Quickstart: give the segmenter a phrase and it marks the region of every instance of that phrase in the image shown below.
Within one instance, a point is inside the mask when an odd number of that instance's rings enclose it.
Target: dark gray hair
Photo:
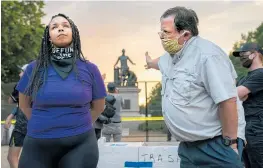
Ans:
[[[178,6],[178,7],[171,8],[165,11],[163,15],[162,14],[161,19],[166,18],[170,16],[175,16],[174,22],[176,27],[177,31],[185,30],[189,30],[192,34],[193,36],[197,36],[199,34],[198,27],[199,20],[197,16],[196,12],[191,9],[186,9],[188,8]]]

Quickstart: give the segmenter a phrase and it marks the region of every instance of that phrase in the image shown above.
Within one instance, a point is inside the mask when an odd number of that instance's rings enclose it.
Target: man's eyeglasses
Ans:
[[[171,32],[167,32],[161,31],[162,32],[158,32],[158,34],[160,37],[161,38],[168,38],[168,36],[172,34]]]

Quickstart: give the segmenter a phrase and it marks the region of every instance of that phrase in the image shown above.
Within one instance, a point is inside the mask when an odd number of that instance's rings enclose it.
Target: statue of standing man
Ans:
[[[129,60],[131,64],[135,65],[135,63],[133,63],[133,62],[129,57],[125,55],[125,49],[123,49],[122,52],[122,54],[118,59],[114,66],[116,68],[117,65],[120,60],[121,64],[121,69],[120,67],[121,71],[121,75],[124,76],[129,72],[129,68],[127,62]]]

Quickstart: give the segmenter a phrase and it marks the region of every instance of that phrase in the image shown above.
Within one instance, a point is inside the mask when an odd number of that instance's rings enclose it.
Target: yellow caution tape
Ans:
[[[163,117],[122,117],[122,119],[120,120],[125,121],[158,121],[163,120]]]
[[[121,120],[124,121],[159,121],[163,120],[163,117],[122,117]],[[12,124],[16,124],[14,123],[17,121],[13,120],[11,122]],[[1,124],[4,124],[5,122],[6,121],[1,121]]]
[[[14,124],[15,124],[16,120],[12,120],[11,123]],[[1,121],[1,124],[5,124],[5,121]]]

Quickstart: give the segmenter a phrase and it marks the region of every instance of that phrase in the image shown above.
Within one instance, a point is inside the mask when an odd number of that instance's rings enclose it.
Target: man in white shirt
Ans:
[[[237,95],[237,91],[235,84],[236,73],[232,64],[226,53],[219,47],[211,42],[198,36],[198,30],[197,26],[199,21],[197,15],[193,10],[182,7],[176,7],[167,10],[161,17],[161,32],[159,33],[163,47],[167,52],[162,56],[156,59],[151,59],[147,52],[146,55],[147,68],[152,68],[160,70],[162,74],[162,108],[164,120],[173,136],[181,142],[179,146],[178,153],[181,159],[181,168],[213,167],[222,168],[243,168],[241,160],[241,155],[243,148],[243,140],[245,140],[244,131],[245,127],[244,112]]]

